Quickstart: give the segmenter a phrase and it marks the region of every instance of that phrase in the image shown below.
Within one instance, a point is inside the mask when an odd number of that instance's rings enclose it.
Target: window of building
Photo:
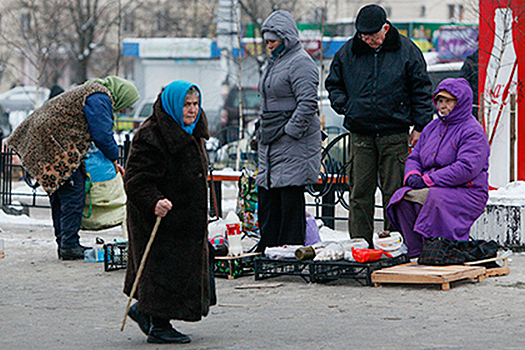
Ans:
[[[453,22],[460,22],[463,18],[464,13],[464,9],[463,5],[455,4],[453,5],[448,5],[449,13],[449,20]]]
[[[156,11],[155,13],[155,17],[156,27],[157,31],[162,31],[160,32],[168,31],[170,30],[169,25],[169,14],[163,11]]]
[[[125,12],[122,17],[122,30],[127,33],[128,33],[134,32],[134,28],[135,22],[134,24],[135,17],[134,19],[134,14],[130,12]]]
[[[424,18],[426,17],[426,13],[427,9],[425,5],[422,5],[420,9],[420,17]]]
[[[310,9],[311,16],[311,20],[310,18],[311,23],[322,23],[326,22],[326,14],[323,7],[314,7]]]

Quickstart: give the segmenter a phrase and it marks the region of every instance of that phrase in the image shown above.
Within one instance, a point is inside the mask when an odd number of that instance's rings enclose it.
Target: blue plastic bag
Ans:
[[[102,182],[111,180],[116,177],[116,172],[114,164],[92,143],[86,157],[85,161],[86,171],[89,175],[91,182]]]

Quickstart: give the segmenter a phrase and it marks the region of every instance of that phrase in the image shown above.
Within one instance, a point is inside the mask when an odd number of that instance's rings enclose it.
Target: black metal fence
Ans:
[[[329,142],[323,150],[322,157],[322,165],[319,183],[307,187],[307,193],[314,199],[309,201],[307,205],[314,208],[316,218],[320,218],[329,227],[334,228],[336,220],[344,221],[348,220],[347,211],[349,207],[348,201],[345,197],[345,193],[348,193],[348,186],[347,175],[349,164],[350,135],[346,133],[329,137]],[[50,208],[49,201],[38,200],[42,198],[47,198],[46,194],[38,190],[39,185],[21,166],[16,155],[12,152],[3,147],[0,153],[0,174],[1,178],[0,197],[1,208],[8,213],[13,211],[13,197],[18,198],[24,209],[33,208]],[[126,135],[124,142],[119,146],[120,152],[119,164],[124,166],[131,144],[130,136]],[[31,190],[27,191],[14,190],[12,184],[17,181],[24,181]],[[214,183],[217,193],[217,202],[221,200],[220,183]],[[345,216],[338,216],[336,210],[338,206],[344,209]],[[209,210],[213,210],[211,203]]]
[[[336,220],[348,220],[348,215],[341,217],[337,216],[336,211],[336,207],[340,205],[347,211],[349,207],[348,203],[344,196],[348,191],[348,186],[347,175],[349,164],[348,156],[349,152],[350,134],[344,133],[336,136],[324,147],[322,155],[322,165],[320,175],[320,179],[318,183],[307,187],[307,191],[313,198],[313,203],[306,204],[315,208],[315,217],[322,219],[325,224],[329,227],[334,228]]]

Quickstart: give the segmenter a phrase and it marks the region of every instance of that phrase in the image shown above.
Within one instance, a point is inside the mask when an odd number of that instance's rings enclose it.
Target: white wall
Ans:
[[[220,68],[220,63],[218,59],[197,60],[185,59],[144,59],[136,58],[134,68],[134,81],[141,95],[141,99],[156,99],[162,88],[173,81],[182,79],[190,81],[198,85],[202,92],[203,96],[203,108],[210,113],[218,110],[222,103],[221,89],[221,84],[225,76],[224,70]]]
[[[332,22],[345,19],[350,20],[354,19],[359,9],[363,6],[372,3],[376,3],[386,8],[390,8],[391,12],[389,16],[389,20],[398,22],[419,20],[417,21],[442,22],[450,22],[448,5],[462,5],[464,9],[462,23],[477,23],[478,19],[478,2],[471,0],[450,0],[446,1],[438,0],[391,0],[383,1],[357,0],[329,0],[328,5],[328,20]],[[425,13],[422,17],[422,6],[425,6]]]

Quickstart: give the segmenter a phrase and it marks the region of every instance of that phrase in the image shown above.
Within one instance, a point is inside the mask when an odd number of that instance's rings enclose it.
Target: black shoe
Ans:
[[[173,327],[169,326],[169,328],[163,328],[156,326],[153,324],[149,332],[147,340],[148,343],[163,344],[177,344],[188,343],[192,341],[188,336],[181,333],[174,329]]]
[[[89,250],[94,248],[90,247],[79,245],[80,248],[84,251]],[[57,249],[58,258],[62,260],[61,249],[59,246]],[[69,259],[64,259],[67,260]]]
[[[77,260],[84,259],[84,250],[79,246],[72,248],[60,248],[59,253],[60,258],[63,260]]]
[[[143,314],[139,312],[138,307],[138,303],[134,303],[130,308],[128,314],[130,318],[138,324],[142,332],[146,335],[148,335],[151,327],[150,317]]]

